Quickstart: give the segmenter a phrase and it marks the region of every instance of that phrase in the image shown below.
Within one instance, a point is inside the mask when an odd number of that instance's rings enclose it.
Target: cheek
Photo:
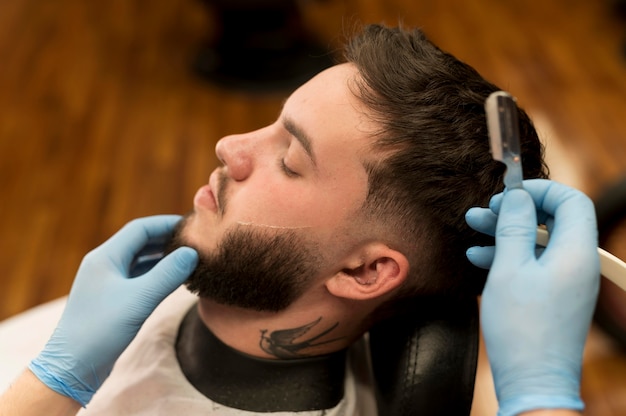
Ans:
[[[364,181],[360,178],[356,179],[345,175],[323,181],[323,184],[308,182],[304,179],[299,179],[284,181],[258,183],[232,195],[228,210],[232,210],[228,215],[228,222],[235,222],[254,223],[260,225],[287,227],[337,227],[358,210],[363,203],[365,191]]]
[[[224,220],[229,223],[241,223],[277,227],[318,227],[322,225],[330,210],[331,201],[318,194],[310,187],[303,186],[298,180],[276,183],[265,182],[261,185],[252,187],[233,194],[229,202],[228,211]]]
[[[327,205],[328,201],[318,198],[314,193],[283,186],[267,186],[261,192],[249,193],[245,199],[251,202],[245,203],[240,202],[238,208],[246,207],[233,212],[233,220],[244,221],[273,226],[296,227],[307,227],[318,226],[326,215],[326,210],[319,205]]]

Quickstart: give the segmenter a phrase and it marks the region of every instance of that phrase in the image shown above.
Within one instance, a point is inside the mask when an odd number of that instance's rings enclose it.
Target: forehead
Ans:
[[[354,93],[356,86],[355,82],[359,76],[358,71],[353,64],[341,64],[330,68],[322,72],[300,87],[285,102],[281,118],[291,120],[310,137],[313,152],[327,158],[332,155],[326,154],[330,151],[336,152],[339,148],[344,158],[353,157],[360,160],[368,154],[376,129],[376,125],[370,116],[370,112]]]

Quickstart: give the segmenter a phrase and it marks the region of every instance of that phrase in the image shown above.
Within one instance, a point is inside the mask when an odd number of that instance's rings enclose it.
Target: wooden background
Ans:
[[[195,77],[190,69],[195,54],[215,24],[198,1],[119,0],[99,1],[59,0],[0,0],[0,320],[67,293],[81,258],[132,218],[161,213],[183,213],[190,208],[195,190],[204,183],[215,166],[214,143],[223,135],[257,128],[274,120],[285,94],[252,95],[220,88]],[[343,26],[355,21],[397,23],[421,27],[436,44],[477,68],[486,77],[514,94],[534,119],[547,148],[553,177],[582,189],[593,197],[626,172],[626,23],[617,14],[613,2],[606,0],[475,0],[307,0],[302,5],[309,30],[332,48],[340,41]],[[626,415],[626,355],[606,336],[594,326],[586,352],[583,386],[588,416]],[[474,415],[495,414],[493,394],[483,354],[478,377]]]

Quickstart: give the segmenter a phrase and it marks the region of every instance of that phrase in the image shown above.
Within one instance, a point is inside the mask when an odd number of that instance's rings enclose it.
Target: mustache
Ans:
[[[230,181],[228,177],[225,173],[223,169],[218,172],[217,194],[218,210],[219,214],[223,216],[226,210],[227,202],[228,204],[227,192],[228,186],[229,188]]]

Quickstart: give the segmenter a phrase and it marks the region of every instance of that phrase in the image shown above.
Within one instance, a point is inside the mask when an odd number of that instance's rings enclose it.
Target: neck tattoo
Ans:
[[[337,322],[318,334],[298,341],[297,340],[303,336],[320,323],[323,317],[319,317],[318,319],[300,327],[277,330],[270,332],[266,329],[261,330],[260,348],[265,352],[280,359],[284,359],[303,358],[308,356],[303,350],[341,340],[343,337],[334,338],[329,340],[318,342],[314,342],[316,341],[329,333],[337,327],[339,323]]]

